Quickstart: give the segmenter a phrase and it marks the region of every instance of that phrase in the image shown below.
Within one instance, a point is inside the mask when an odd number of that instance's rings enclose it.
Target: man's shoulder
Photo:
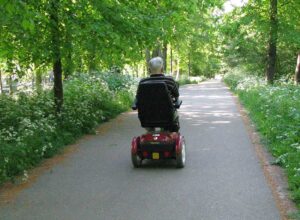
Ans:
[[[175,79],[172,77],[174,76],[168,75],[163,75],[167,78]]]
[[[176,82],[172,76],[168,76],[161,74],[157,75],[151,75],[148,77],[144,78],[140,80],[140,83],[143,83],[149,81],[153,81],[160,80],[171,83],[176,83]]]
[[[149,77],[145,77],[147,78],[142,78],[139,83],[140,83],[151,80],[151,78]]]
[[[172,76],[168,75],[166,76],[165,77],[165,78],[170,80],[175,81],[175,80]]]
[[[171,80],[175,81],[173,77],[169,75],[159,74],[160,75],[153,74],[155,75],[151,75],[150,78],[155,78],[162,79]]]
[[[173,83],[176,83],[175,79],[171,76],[167,75],[168,76],[164,75],[163,78],[165,81]]]

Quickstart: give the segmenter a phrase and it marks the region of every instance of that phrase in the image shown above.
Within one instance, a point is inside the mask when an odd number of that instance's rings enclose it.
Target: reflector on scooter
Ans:
[[[170,157],[171,153],[167,151],[165,152],[164,153],[164,157]]]
[[[143,157],[146,158],[148,157],[148,152],[143,152]]]

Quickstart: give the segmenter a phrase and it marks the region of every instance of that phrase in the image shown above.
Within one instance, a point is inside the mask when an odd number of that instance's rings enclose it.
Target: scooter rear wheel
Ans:
[[[176,157],[176,167],[179,168],[183,168],[185,167],[186,159],[186,147],[185,142],[183,139],[181,146],[181,150]]]
[[[141,167],[142,161],[140,157],[136,154],[135,153],[131,153],[131,157],[132,163],[134,168],[138,168]]]

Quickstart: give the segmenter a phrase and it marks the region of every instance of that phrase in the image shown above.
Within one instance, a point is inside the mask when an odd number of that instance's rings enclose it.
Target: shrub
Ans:
[[[135,91],[136,80],[131,77],[122,75],[97,74],[93,76],[82,74],[67,80],[64,84],[64,104],[63,109],[60,115],[55,116],[53,98],[53,94],[50,90],[32,94],[24,94],[20,93],[17,97],[12,97],[4,95],[0,95],[0,184],[7,180],[12,178],[37,164],[44,158],[50,157],[58,151],[63,146],[70,143],[80,136],[86,133],[91,133],[98,124],[111,118],[123,111],[127,110],[132,102]]]
[[[180,78],[179,82],[178,80],[179,85],[192,84],[197,84],[207,79],[205,78],[207,77],[202,76],[194,77],[189,77],[185,76],[181,78]]]

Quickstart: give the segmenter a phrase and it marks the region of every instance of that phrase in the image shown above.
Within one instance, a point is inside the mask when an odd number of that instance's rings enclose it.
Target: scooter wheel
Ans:
[[[141,166],[142,162],[141,158],[136,154],[132,153],[131,152],[131,157],[132,163],[134,168],[139,168]]]
[[[185,141],[182,141],[181,150],[176,157],[176,167],[179,168],[184,168],[186,161],[186,148]]]

